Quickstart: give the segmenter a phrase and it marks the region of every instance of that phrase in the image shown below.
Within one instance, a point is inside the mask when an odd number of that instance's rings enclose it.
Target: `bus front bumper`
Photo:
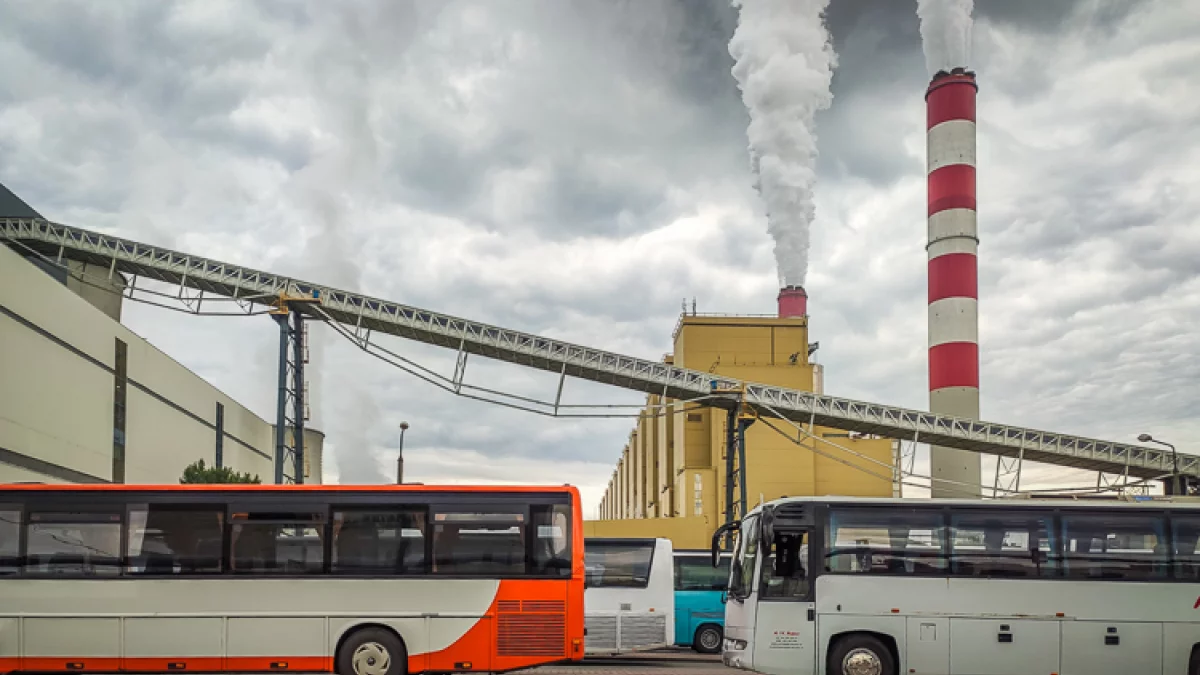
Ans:
[[[723,666],[750,670],[753,666],[749,641],[736,635],[726,635],[723,643],[722,656]]]

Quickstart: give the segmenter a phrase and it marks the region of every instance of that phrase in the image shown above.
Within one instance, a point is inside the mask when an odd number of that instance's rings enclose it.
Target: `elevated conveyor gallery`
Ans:
[[[325,315],[345,326],[388,334],[555,373],[675,399],[693,399],[740,387],[744,383],[666,364],[579,346],[252,269],[174,251],[35,218],[0,218],[0,239],[27,252],[33,250],[54,259],[87,262],[117,272],[163,281],[198,291],[267,306],[282,296],[316,296]],[[1094,471],[1152,479],[1172,473],[1172,455],[1162,450],[955,417],[745,382],[745,401],[764,416],[925,443]],[[1179,473],[1200,477],[1200,456],[1179,455]],[[713,405],[735,405],[736,398],[716,398]],[[311,302],[299,311],[317,317]]]

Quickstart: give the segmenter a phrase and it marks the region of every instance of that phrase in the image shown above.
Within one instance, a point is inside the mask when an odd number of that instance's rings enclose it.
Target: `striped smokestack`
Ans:
[[[979,385],[976,190],[976,85],[974,73],[958,67],[950,72],[940,71],[933,78],[927,91],[928,246],[928,321],[930,412],[973,418],[979,417]],[[935,446],[931,448],[931,476],[956,483],[933,481],[932,497],[979,496],[978,489],[972,490],[956,482],[979,486],[982,472],[978,453]]]

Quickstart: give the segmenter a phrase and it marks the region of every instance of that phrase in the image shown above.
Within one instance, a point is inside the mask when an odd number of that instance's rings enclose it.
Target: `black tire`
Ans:
[[[335,668],[338,675],[407,675],[407,651],[402,641],[390,630],[377,627],[368,627],[356,630],[342,643],[336,656]]]
[[[879,675],[897,675],[896,665],[892,653],[882,641],[870,635],[856,634],[843,637],[835,643],[829,653],[827,665],[827,675],[846,675],[850,672],[844,667],[847,659],[855,657],[869,659],[880,666]]]
[[[1198,645],[1193,647],[1189,660],[1188,675],[1200,675],[1200,645]]]
[[[695,632],[692,642],[692,646],[695,651],[702,654],[713,654],[720,653],[722,649],[723,639],[723,630],[720,626],[713,624],[702,624]]]

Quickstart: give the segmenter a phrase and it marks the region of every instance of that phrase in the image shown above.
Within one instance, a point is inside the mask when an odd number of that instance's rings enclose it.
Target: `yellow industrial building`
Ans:
[[[600,520],[585,523],[585,537],[656,536],[671,538],[676,548],[708,548],[710,534],[727,519],[725,499],[727,413],[722,409],[651,397],[633,430],[600,504]],[[806,431],[834,442],[851,452],[795,432],[794,427],[775,419],[775,426],[794,435],[787,439],[761,421],[750,425],[745,434],[747,508],[778,497],[817,495],[893,496],[891,470],[856,455],[866,456],[889,467],[894,463],[894,441],[816,426]],[[683,314],[674,334],[674,351],[664,359],[679,366],[740,380],[822,393],[822,367],[810,361],[807,315],[786,316],[782,293],[780,317]]]

